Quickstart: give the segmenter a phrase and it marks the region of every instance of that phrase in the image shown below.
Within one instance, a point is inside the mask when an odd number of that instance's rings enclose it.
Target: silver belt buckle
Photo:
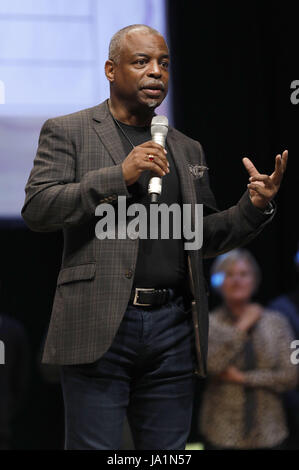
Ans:
[[[133,302],[133,305],[140,306],[151,306],[151,304],[146,304],[138,303],[137,301],[138,297],[138,293],[141,292],[147,291],[148,292],[153,292],[156,290],[153,288],[135,288],[135,294]]]

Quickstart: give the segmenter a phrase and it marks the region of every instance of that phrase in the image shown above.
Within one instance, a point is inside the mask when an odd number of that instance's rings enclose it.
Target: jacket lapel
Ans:
[[[115,124],[111,115],[109,111],[108,104],[108,99],[95,108],[93,115],[93,127],[106,149],[109,153],[115,164],[120,164],[124,160],[125,152],[123,145],[116,128]]]
[[[185,204],[196,204],[196,194],[192,177],[188,167],[188,162],[184,154],[184,150],[181,146],[179,141],[177,140],[171,127],[170,128],[167,137],[167,142],[176,166],[180,180],[182,196],[182,202]]]

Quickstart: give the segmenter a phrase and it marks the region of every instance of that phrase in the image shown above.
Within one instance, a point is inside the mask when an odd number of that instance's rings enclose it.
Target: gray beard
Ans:
[[[158,106],[159,104],[158,100],[153,99],[147,103],[148,107],[150,108],[154,108]]]

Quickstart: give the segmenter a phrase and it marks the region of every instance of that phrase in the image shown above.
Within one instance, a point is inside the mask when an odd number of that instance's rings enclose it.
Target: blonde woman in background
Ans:
[[[217,258],[212,267],[212,274],[218,285],[217,289],[222,297],[222,305],[211,313],[210,318],[207,385],[204,392],[200,416],[200,430],[205,440],[205,448],[214,450],[223,449],[282,449],[288,434],[282,401],[281,392],[295,388],[297,381],[296,367],[290,362],[291,346],[293,335],[287,320],[278,312],[265,309],[261,304],[251,302],[252,297],[258,286],[260,279],[259,267],[250,253],[246,250],[237,249]]]

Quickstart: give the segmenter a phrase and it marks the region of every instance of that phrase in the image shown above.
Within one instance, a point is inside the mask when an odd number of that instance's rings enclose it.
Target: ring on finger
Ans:
[[[154,156],[150,154],[146,155],[148,156],[148,160],[153,161],[154,161]]]

